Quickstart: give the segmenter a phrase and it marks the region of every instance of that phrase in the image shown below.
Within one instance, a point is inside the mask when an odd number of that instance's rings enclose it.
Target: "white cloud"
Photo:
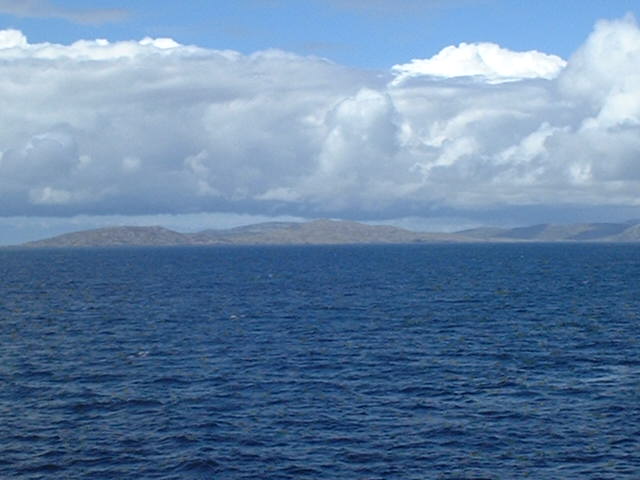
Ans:
[[[413,73],[429,79],[388,83],[390,76],[346,68],[321,59],[272,50],[247,55],[182,45],[168,38],[125,42],[79,41],[70,45],[30,44],[19,31],[0,31],[0,97],[4,114],[0,118],[0,216],[87,215],[148,215],[217,212],[318,217],[383,218],[434,215],[452,219],[458,211],[467,223],[480,211],[512,211],[513,206],[528,206],[550,215],[559,208],[591,208],[604,205],[635,207],[640,179],[640,32],[633,18],[601,23],[565,67],[556,59],[537,52],[518,53],[491,46],[492,55],[469,59],[459,47],[431,62],[430,70],[420,69]],[[481,81],[461,79],[457,75],[481,75]],[[462,48],[479,54],[480,45]],[[409,71],[394,69],[399,78]]]
[[[604,21],[598,22],[593,33],[573,57],[569,66],[560,79],[560,86],[564,94],[568,97],[586,102],[592,110],[593,115],[585,120],[585,127],[606,128],[625,125],[636,126],[640,125],[640,31],[633,16],[628,16],[617,22]]]
[[[20,47],[27,47],[27,39],[25,35],[21,32],[17,30],[13,29],[8,29],[0,31],[0,49],[4,49]]]
[[[207,51],[194,47],[183,46],[170,38],[159,38],[155,39],[147,37],[137,42],[133,41],[116,42],[112,43],[105,39],[99,39],[90,41],[82,40],[76,42],[69,46],[47,43],[30,44],[22,32],[10,29],[0,31],[0,59],[13,60],[23,60],[27,58],[39,60],[54,60],[71,59],[79,61],[85,60],[106,61],[118,59],[168,55],[176,54],[181,56],[196,55],[206,55]],[[217,52],[221,54],[236,55],[235,52]]]
[[[566,64],[564,60],[554,55],[549,55],[536,51],[516,52],[502,48],[498,45],[491,43],[462,43],[457,46],[448,46],[429,59],[414,59],[410,63],[396,65],[391,69],[396,76],[392,84],[398,85],[411,78],[422,77],[439,77],[444,78],[467,77],[478,77],[490,83],[497,83],[536,78],[551,79],[556,77]]]

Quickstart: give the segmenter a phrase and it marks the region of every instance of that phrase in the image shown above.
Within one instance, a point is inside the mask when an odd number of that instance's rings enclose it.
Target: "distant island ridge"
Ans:
[[[511,242],[640,242],[640,221],[629,221],[621,223],[584,223],[563,225],[543,224],[512,228],[483,227],[448,233],[435,233],[416,232],[388,225],[372,225],[351,221],[321,219],[307,222],[268,222],[222,230],[206,230],[195,233],[181,233],[159,226],[119,226],[72,232],[41,240],[27,242],[13,247],[41,248],[144,246],[264,245],[328,245],[351,244],[385,244]]]

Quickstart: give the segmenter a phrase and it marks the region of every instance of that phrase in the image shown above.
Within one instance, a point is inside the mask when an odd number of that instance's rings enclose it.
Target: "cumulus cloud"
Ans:
[[[0,0],[0,13],[12,15],[20,17],[43,18],[58,18],[77,23],[97,24],[122,20],[127,16],[127,12],[121,9],[71,8],[60,7],[47,0]]]
[[[592,108],[594,115],[585,120],[585,127],[612,127],[626,125],[637,126],[640,121],[640,31],[636,22],[631,15],[618,22],[599,21],[592,34],[582,47],[574,55],[570,64],[560,81],[560,88],[567,97],[586,102]]]
[[[473,212],[537,208],[548,213],[560,208],[590,208],[603,205],[637,207],[640,172],[640,29],[633,18],[598,23],[584,45],[567,62],[538,52],[514,52],[486,44],[452,47],[419,65],[395,67],[387,76],[343,67],[324,60],[271,49],[249,55],[182,45],[168,38],[113,43],[106,40],[79,41],[69,45],[31,44],[19,30],[0,31],[0,96],[3,112],[0,122],[0,215],[144,215],[231,212],[256,215],[325,216],[364,219],[437,215],[473,217]]]
[[[391,69],[396,76],[394,82],[395,86],[411,78],[426,76],[447,78],[480,76],[482,80],[492,83],[498,83],[535,78],[554,79],[565,66],[566,62],[559,57],[542,53],[537,51],[516,52],[505,49],[493,43],[478,43],[474,44],[462,43],[457,46],[448,46],[429,59],[414,59],[410,63],[396,65]]]

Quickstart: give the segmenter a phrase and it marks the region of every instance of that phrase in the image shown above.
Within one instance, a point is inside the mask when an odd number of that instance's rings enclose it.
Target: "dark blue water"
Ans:
[[[370,247],[109,249],[0,252],[0,478],[15,479],[561,479],[638,479],[640,470],[640,245],[438,245]]]

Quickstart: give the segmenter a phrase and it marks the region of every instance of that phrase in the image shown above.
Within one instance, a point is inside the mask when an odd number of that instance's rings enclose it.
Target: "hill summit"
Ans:
[[[372,225],[356,222],[321,219],[303,223],[291,222],[269,222],[221,230],[206,230],[195,233],[181,233],[159,226],[123,226],[102,228],[68,233],[46,239],[24,243],[22,247],[36,248],[138,246],[222,245],[317,245],[340,244],[394,244],[462,242],[640,242],[640,224],[636,222],[614,223],[588,223],[564,225],[543,224],[509,229],[488,227],[465,230],[453,233],[432,233],[416,232],[387,225]]]

